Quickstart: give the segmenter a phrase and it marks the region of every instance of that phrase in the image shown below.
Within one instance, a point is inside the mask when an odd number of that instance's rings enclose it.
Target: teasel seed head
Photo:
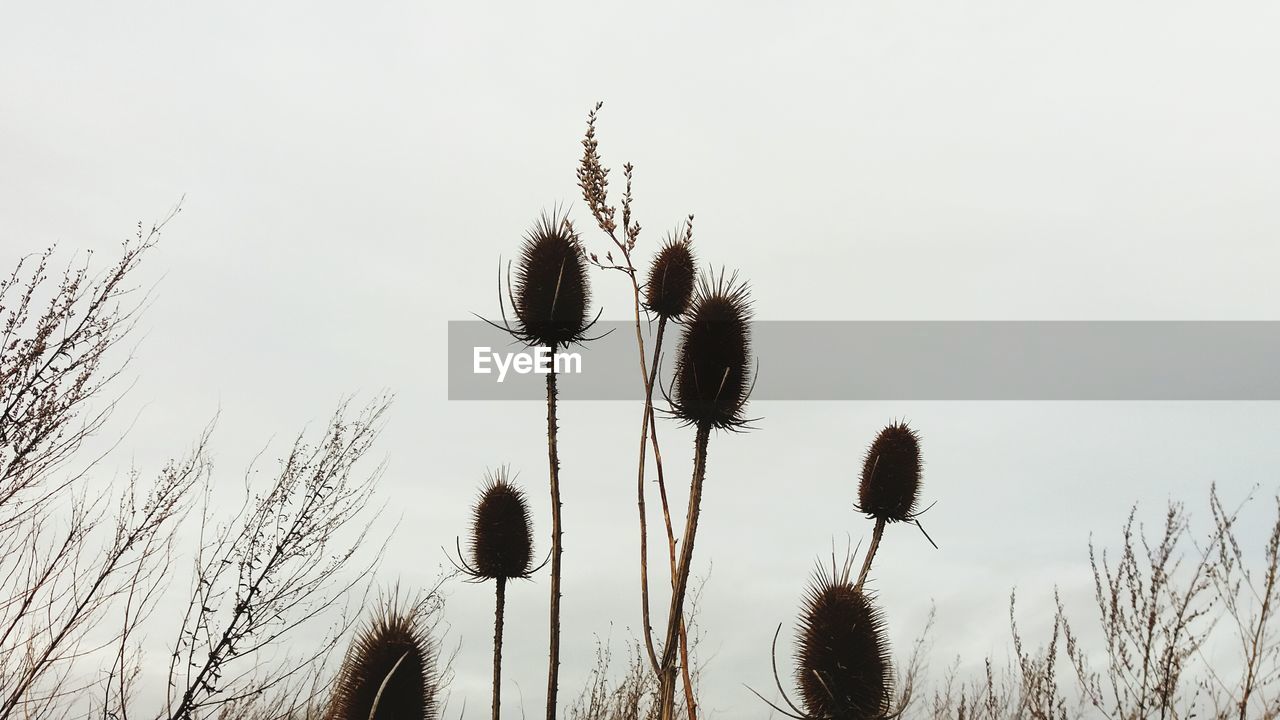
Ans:
[[[859,501],[857,509],[871,517],[889,522],[908,521],[915,519],[921,482],[922,468],[918,434],[904,422],[895,422],[885,427],[878,435],[866,453],[859,486]]]
[[[518,326],[511,330],[517,338],[529,344],[556,347],[582,341],[591,322],[588,317],[590,293],[587,271],[587,261],[578,236],[567,219],[553,213],[544,215],[526,235],[522,246],[511,300],[514,306]]]
[[[373,618],[358,632],[340,668],[328,714],[327,720],[435,720],[439,715],[438,702],[439,679],[437,669],[438,650],[425,625],[428,609],[422,602],[405,609],[395,597],[383,600]]]
[[[668,239],[651,264],[645,288],[646,307],[658,317],[668,319],[678,318],[688,310],[693,298],[696,274],[696,261],[692,252],[691,243],[684,237]]]
[[[504,468],[489,476],[473,511],[470,570],[476,579],[510,579],[527,577],[531,569],[533,557],[532,522],[524,492],[509,482]]]
[[[684,331],[677,357],[673,380],[674,392],[670,397],[674,416],[690,424],[726,429],[739,428],[747,422],[743,412],[752,387],[750,326],[751,314],[749,290],[745,284],[738,283],[735,275],[726,280],[722,272],[717,278],[701,277],[692,305],[684,319]]]
[[[889,716],[893,692],[893,673],[883,617],[867,595],[853,587],[846,573],[839,577],[819,571],[810,586],[799,626],[796,679],[802,703],[808,717],[836,720],[873,720]]]

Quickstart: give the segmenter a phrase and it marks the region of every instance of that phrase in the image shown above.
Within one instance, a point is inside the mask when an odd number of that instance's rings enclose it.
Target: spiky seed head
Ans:
[[[674,379],[673,414],[687,423],[722,428],[735,428],[746,422],[743,413],[751,388],[750,296],[747,286],[722,275],[715,279],[705,276],[700,281],[692,306],[686,315],[683,336],[677,356]]]
[[[685,238],[669,239],[653,260],[645,287],[645,306],[659,317],[669,319],[678,318],[687,311],[692,301],[695,287],[696,265],[690,242]]]
[[[513,299],[518,327],[514,330],[519,338],[526,343],[554,347],[580,341],[589,325],[588,312],[590,297],[586,259],[578,237],[567,220],[555,214],[545,214],[525,236],[516,272]]]
[[[425,624],[427,611],[422,604],[405,609],[394,598],[383,601],[373,617],[363,626],[354,640],[340,669],[328,715],[328,720],[414,720],[435,720],[438,716],[437,646],[429,637]]]
[[[526,577],[532,564],[533,554],[531,518],[524,493],[508,481],[504,468],[489,476],[473,512],[472,539],[472,568],[481,579],[509,579]]]
[[[796,679],[802,702],[809,717],[837,720],[871,720],[889,715],[893,690],[893,673],[883,617],[864,593],[854,588],[847,578],[818,572],[809,588],[799,625]]]
[[[859,511],[872,517],[890,522],[913,520],[918,501],[922,472],[918,434],[904,422],[895,422],[885,427],[878,435],[866,453],[859,486]]]

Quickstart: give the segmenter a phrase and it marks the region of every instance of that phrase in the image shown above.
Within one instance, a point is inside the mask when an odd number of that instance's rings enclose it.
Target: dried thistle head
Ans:
[[[438,717],[438,698],[437,647],[428,634],[425,622],[428,611],[423,604],[403,609],[396,597],[383,600],[375,614],[358,633],[341,666],[327,716],[328,720],[433,720]]]
[[[893,673],[883,617],[864,593],[854,588],[847,571],[840,575],[820,571],[816,573],[808,591],[799,625],[796,679],[806,717],[836,720],[873,720],[889,716],[893,692]]]
[[[496,473],[490,474],[473,511],[471,547],[471,563],[467,571],[476,579],[510,579],[527,577],[531,569],[533,557],[532,524],[525,496],[521,490],[509,482],[505,468],[500,468]]]
[[[645,287],[645,306],[660,318],[671,319],[680,317],[688,310],[692,301],[695,287],[696,263],[690,243],[685,237],[668,239],[652,262]]]
[[[687,423],[725,429],[739,428],[746,422],[743,412],[751,390],[750,294],[747,285],[736,282],[736,275],[726,280],[723,273],[715,279],[705,276],[701,279],[692,306],[686,314],[684,332],[677,356],[671,401],[673,414]]]
[[[895,422],[885,427],[877,436],[865,455],[859,487],[859,501],[857,509],[871,517],[889,522],[915,520],[922,473],[922,467],[918,434],[904,422]]]
[[[581,341],[591,323],[588,317],[590,290],[587,275],[587,261],[578,236],[567,219],[553,213],[544,215],[526,235],[521,249],[511,301],[514,306],[517,325],[511,332],[523,342],[551,347],[562,346]]]

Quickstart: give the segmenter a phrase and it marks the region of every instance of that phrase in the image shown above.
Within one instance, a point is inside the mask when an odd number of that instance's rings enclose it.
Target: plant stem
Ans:
[[[663,465],[657,434],[656,418],[650,399],[648,417],[651,444],[653,448],[658,484],[662,506],[665,529],[668,541],[671,582],[674,587],[677,570],[676,547],[665,484]],[[681,670],[688,713],[688,720],[697,720],[697,711],[691,679],[686,622],[682,614],[680,621],[679,636]],[[660,318],[647,388],[651,399],[659,366],[661,344],[667,318]]]
[[[496,580],[496,597],[493,668],[492,707],[492,720],[499,720],[500,712],[501,676],[502,647],[505,603],[505,588],[506,578],[499,576]]]
[[[637,500],[640,528],[640,573],[643,631],[645,648],[655,675],[660,672],[660,666],[653,646],[649,596],[647,557],[647,519],[644,482],[647,436],[653,423],[653,411],[652,396],[657,366],[657,359],[665,329],[666,319],[660,318],[655,340],[654,355],[654,362],[649,373],[645,374],[643,339],[639,334],[639,323],[637,318],[637,339],[640,349],[642,377],[645,381],[645,402],[641,427],[637,481]],[[655,441],[655,457],[661,475],[661,462]]]
[[[645,407],[639,454],[638,487],[638,505],[640,517],[640,538],[642,614],[646,649],[655,674],[661,674],[661,669],[651,639],[652,630],[650,610],[647,560],[647,519],[644,483],[646,432],[653,447],[658,483],[662,504],[665,529],[667,535],[671,582],[673,588],[677,571],[676,547],[667,498],[661,452],[657,437],[656,420],[653,405],[653,392],[656,382],[667,318],[660,316],[655,336],[652,361],[647,370]],[[679,630],[679,645],[684,689],[690,720],[697,720],[696,708],[689,668],[687,629],[682,615]],[[643,354],[643,343],[640,348]]]
[[[707,423],[699,423],[695,441],[695,457],[684,536],[682,542],[680,559],[668,615],[668,626],[663,651],[660,685],[660,720],[672,720],[674,715],[675,659],[678,632],[683,618],[683,609],[697,528],[706,464],[707,449],[711,426]]]
[[[874,557],[880,544],[885,526],[885,520],[882,518],[878,518],[875,525],[871,542],[857,581],[854,589],[860,592],[870,571]]]
[[[561,507],[559,481],[559,467],[557,447],[557,427],[556,406],[557,392],[554,364],[547,376],[547,405],[548,449],[552,519],[552,541],[549,658],[546,715],[546,720],[556,720],[556,711],[560,646],[560,591],[562,546]],[[554,345],[549,349],[554,357]]]

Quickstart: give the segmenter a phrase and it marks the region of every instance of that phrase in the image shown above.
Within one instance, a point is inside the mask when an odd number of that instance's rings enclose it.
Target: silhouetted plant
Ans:
[[[512,298],[517,324],[513,331],[517,338],[530,345],[545,346],[553,350],[584,340],[591,323],[588,316],[590,297],[586,260],[578,236],[567,219],[554,213],[543,215],[525,237],[516,271]]]
[[[427,611],[422,602],[408,608],[401,608],[397,597],[382,600],[374,616],[356,637],[340,669],[327,720],[433,720],[439,716],[438,705],[439,680],[437,668],[438,650],[423,621]]]
[[[386,543],[371,549],[367,559],[360,554],[378,524],[370,511],[382,466],[363,467],[382,427],[392,397],[384,394],[354,412],[347,401],[341,403],[314,444],[300,433],[264,488],[244,487],[244,506],[231,522],[217,524],[207,511],[202,516],[191,588],[169,658],[165,717],[171,720],[198,718],[247,693],[260,695],[319,671],[323,660],[339,645],[352,622],[343,617],[327,631],[319,628],[326,615],[343,611],[350,592],[369,582]],[[279,669],[263,662],[263,653],[309,630],[319,646]]]
[[[750,299],[747,287],[721,274],[716,278],[704,277],[686,320],[680,349],[677,356],[671,412],[678,418],[696,428],[694,466],[685,528],[668,617],[668,623],[661,662],[662,718],[668,720],[672,715],[674,702],[675,652],[697,531],[706,466],[709,435],[712,428],[739,429],[745,425],[744,407],[751,389],[750,347]]]
[[[860,720],[885,717],[888,713],[893,691],[893,674],[883,618],[867,596],[851,584],[847,571],[839,577],[818,573],[810,587],[802,615],[797,650],[796,680],[808,717],[838,720]]]
[[[494,474],[489,474],[473,513],[470,563],[459,557],[460,569],[475,581],[494,580],[496,587],[493,663],[492,716],[494,720],[499,718],[501,699],[501,670],[506,584],[508,580],[528,577],[534,570],[532,566],[533,551],[532,524],[524,493],[507,479],[506,468],[501,468]]]
[[[626,653],[620,673],[611,672],[614,664],[611,643],[606,639],[596,638],[596,665],[589,671],[587,681],[576,699],[565,706],[565,720],[655,720],[659,715],[660,703],[659,678],[652,670],[645,656],[646,652],[638,639],[625,644]],[[701,594],[705,588],[706,576],[698,582],[691,581],[685,616],[688,627],[690,655],[695,658],[693,666],[688,668],[693,697],[700,682],[701,670],[696,658],[697,648],[703,638],[699,625]],[[697,702],[676,703],[674,712],[676,720],[692,720]]]
[[[1202,533],[1194,533],[1184,504],[1172,500],[1155,527],[1144,527],[1134,506],[1123,526],[1118,545],[1106,550],[1090,541],[1088,554],[1094,580],[1094,631],[1084,634],[1069,620],[1066,606],[1056,590],[1046,638],[1038,646],[1025,637],[1016,621],[1014,596],[1009,599],[1009,621],[1014,653],[1005,664],[986,658],[984,674],[966,682],[957,678],[957,665],[952,666],[924,709],[911,708],[913,715],[941,720],[1070,720],[1103,716],[1119,720],[1201,718],[1212,720],[1275,720],[1280,717],[1280,637],[1274,617],[1280,605],[1280,497],[1276,500],[1267,537],[1251,548],[1240,532],[1262,518],[1242,519],[1247,499],[1234,509],[1224,506],[1215,487],[1209,493],[1210,518]]]
[[[918,434],[905,423],[894,422],[879,433],[865,455],[859,489],[859,510],[876,519],[894,522],[911,520],[918,501],[922,471]]]
[[[867,595],[851,583],[851,558],[838,570],[834,562],[829,572],[819,566],[808,588],[798,624],[795,679],[800,698],[800,707],[788,697],[778,676],[776,662],[776,632],[773,650],[775,680],[779,694],[790,710],[783,709],[751,690],[775,710],[796,720],[877,720],[897,716],[900,712],[892,712],[894,675],[883,617]],[[921,649],[924,643],[923,637],[917,642],[909,665],[903,703],[907,703],[919,669]]]
[[[689,237],[669,237],[651,264],[645,288],[645,307],[663,322],[681,317],[690,307],[695,290],[696,262]]]
[[[104,428],[125,388],[116,383],[132,360],[130,336],[149,297],[137,290],[139,265],[159,240],[163,225],[179,211],[176,207],[164,220],[147,230],[139,222],[136,237],[123,243],[113,261],[99,266],[90,253],[59,266],[57,248],[19,257],[11,271],[0,276],[0,717],[38,717],[62,701],[87,695],[62,686],[65,677],[79,675],[78,664],[98,661],[79,646],[92,631],[116,626],[117,638],[100,645],[119,659],[107,672],[116,681],[135,660],[128,649],[138,643],[137,620],[154,609],[163,579],[172,571],[168,540],[192,507],[194,492],[208,471],[205,431],[186,458],[171,460],[151,483],[134,470],[121,485],[90,473],[99,456],[81,449]],[[111,614],[125,597],[140,599],[119,625]],[[102,696],[103,712],[115,712],[125,701],[110,688]],[[5,240],[6,259],[18,254],[17,238]]]
[[[693,307],[689,310],[681,347],[677,356],[672,401],[673,416],[700,429],[737,429],[746,424],[744,409],[751,390],[750,343],[750,298],[747,286],[737,282],[736,275],[726,279],[722,273],[717,277],[703,276]]]
[[[917,508],[921,483],[922,467],[918,433],[903,422],[893,422],[880,431],[865,455],[859,487],[859,498],[856,509],[875,521],[872,539],[855,587],[862,589],[881,541],[886,522],[918,522]]]
[[[595,124],[603,103],[597,103],[589,114],[586,133],[582,141],[583,151],[577,175],[583,198],[602,232],[607,235],[620,257],[615,259],[614,250],[606,251],[604,262],[594,252],[588,256],[592,264],[601,269],[622,272],[629,279],[632,292],[635,334],[644,398],[637,466],[637,504],[640,534],[640,572],[643,644],[655,677],[661,674],[660,663],[654,648],[650,610],[648,572],[648,543],[645,480],[647,446],[652,445],[656,475],[667,539],[669,565],[673,589],[677,572],[676,543],[667,496],[662,458],[653,406],[654,392],[667,320],[677,320],[688,308],[694,288],[695,264],[691,250],[693,215],[687,217],[683,231],[675,233],[660,251],[650,269],[642,297],[641,281],[632,256],[642,227],[632,217],[632,183],[634,168],[629,162],[623,166],[625,186],[621,201],[622,221],[621,236],[615,220],[618,208],[608,204],[609,170],[604,167],[598,149]],[[690,720],[697,717],[692,679],[690,675],[687,631],[682,617],[679,629],[679,647],[687,708]],[[646,353],[642,312],[647,316],[658,315],[658,324],[650,361]]]
[[[465,569],[474,578],[482,580],[491,579],[501,581],[527,577],[532,568],[533,547],[531,518],[524,493],[509,480],[506,468],[500,468],[497,472],[486,475],[486,481],[473,512],[471,543],[471,561]]]
[[[589,318],[590,289],[587,277],[587,260],[578,236],[569,220],[553,213],[543,215],[524,239],[513,287],[508,286],[508,295],[515,312],[516,324],[513,328],[507,323],[504,310],[502,328],[527,345],[545,347],[553,359],[547,373],[547,416],[548,450],[552,520],[550,626],[546,720],[555,720],[560,650],[562,528],[557,431],[557,375],[554,360],[556,349],[587,340],[586,334],[594,321]]]

